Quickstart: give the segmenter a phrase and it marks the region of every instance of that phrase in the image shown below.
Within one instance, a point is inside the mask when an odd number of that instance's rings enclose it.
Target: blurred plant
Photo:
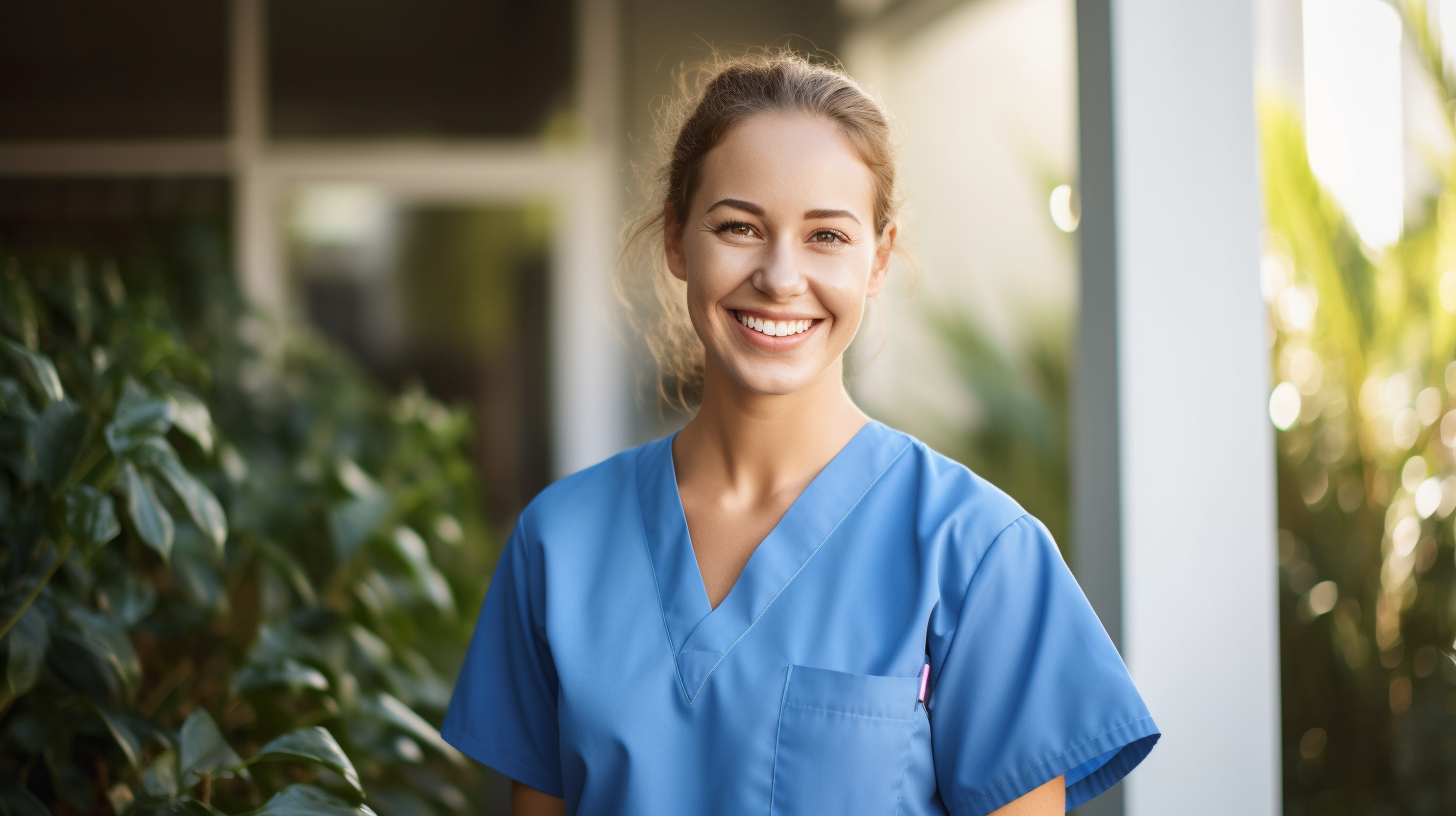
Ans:
[[[1007,351],[985,335],[969,317],[958,313],[934,312],[930,321],[948,356],[957,383],[977,409],[969,420],[941,416],[928,419],[935,427],[929,430],[939,449],[1011,495],[1049,529],[1065,555],[1070,558],[1068,401],[1069,397],[1069,344],[1065,331],[1047,326],[1031,332],[1016,352]]]
[[[415,389],[392,397],[379,392],[347,359],[293,327],[272,326],[243,307],[215,241],[190,233],[189,263],[154,255],[119,265],[66,256],[9,257],[0,273],[0,574],[0,631],[4,678],[0,701],[0,815],[192,813],[326,814],[470,812],[474,772],[435,730],[468,637],[494,551],[474,510],[477,489],[462,447],[471,432],[466,418]]]
[[[1456,163],[1447,160],[1434,166],[1441,187],[1397,243],[1378,252],[1362,246],[1344,214],[1311,172],[1299,117],[1288,105],[1266,97],[1259,108],[1268,235],[1262,269],[1276,379],[1268,407],[1278,434],[1279,538],[1284,789],[1287,813],[1456,812],[1456,756],[1449,744],[1456,727],[1456,583],[1451,515],[1456,506],[1456,401],[1456,247]],[[1407,27],[1448,112],[1456,100],[1423,4],[1403,7]]]

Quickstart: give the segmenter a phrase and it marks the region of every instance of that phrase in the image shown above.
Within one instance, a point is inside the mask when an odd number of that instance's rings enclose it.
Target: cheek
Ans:
[[[726,247],[716,242],[695,242],[685,247],[685,258],[690,297],[696,299],[715,299],[726,295],[734,290],[750,277],[752,272],[751,253],[742,248]]]
[[[837,322],[846,323],[857,323],[864,310],[868,294],[869,274],[868,261],[856,255],[853,259],[845,258],[836,259],[839,263],[819,277],[820,285],[816,287],[817,296],[824,307],[834,315]]]

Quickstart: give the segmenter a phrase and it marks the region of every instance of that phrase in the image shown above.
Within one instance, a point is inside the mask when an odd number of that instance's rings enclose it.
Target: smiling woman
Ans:
[[[787,53],[768,52],[734,57],[722,55],[680,75],[679,93],[658,112],[657,149],[662,158],[644,180],[646,206],[628,224],[623,261],[618,267],[617,290],[658,366],[660,395],[667,404],[691,411],[700,403],[705,375],[704,347],[684,289],[690,284],[673,257],[685,231],[711,231],[744,248],[767,245],[770,230],[802,229],[802,247],[852,264],[863,260],[869,247],[885,262],[896,248],[894,217],[899,205],[890,121],[881,106],[843,74]],[[777,200],[785,190],[804,190],[804,183],[832,185],[824,202],[810,202],[794,214],[799,223],[769,222],[767,207],[785,203]],[[701,196],[705,179],[727,182],[717,171],[742,174],[748,170],[779,181],[754,195],[740,185],[743,195]],[[742,317],[764,321],[823,318],[744,307]],[[762,151],[762,139],[788,138],[783,150]],[[864,295],[873,296],[883,287],[887,264]],[[731,132],[744,138],[718,148]],[[785,127],[765,127],[764,114]],[[862,315],[857,312],[851,322],[850,339]],[[693,197],[701,197],[699,212],[691,212]]]
[[[1137,765],[1160,736],[1115,649],[1041,524],[993,486],[912,438],[867,418],[843,388],[843,358],[870,300],[883,289],[898,233],[888,119],[878,103],[842,72],[782,53],[725,60],[686,98],[690,115],[675,125],[656,207],[630,233],[649,263],[624,269],[623,291],[643,285],[657,311],[640,327],[660,366],[663,397],[697,409],[683,430],[558,481],[523,511],[497,568],[441,733],[452,745],[512,777],[515,814],[677,814],[1050,816],[1098,795]]]

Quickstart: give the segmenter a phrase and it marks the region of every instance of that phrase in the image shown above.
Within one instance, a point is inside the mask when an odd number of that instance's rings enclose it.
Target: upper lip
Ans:
[[[824,318],[807,315],[777,314],[757,310],[747,309],[729,309],[736,315],[745,315],[751,317],[755,317],[766,320],[781,321],[810,320],[819,320]]]

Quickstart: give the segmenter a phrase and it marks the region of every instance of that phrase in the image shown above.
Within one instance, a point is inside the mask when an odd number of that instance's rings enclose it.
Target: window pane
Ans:
[[[270,129],[275,137],[519,137],[539,134],[555,114],[569,110],[574,72],[574,4],[566,0],[289,0],[268,6]]]
[[[0,4],[0,140],[175,138],[222,137],[227,131],[227,2],[218,0],[16,0]]]
[[[551,448],[549,262],[553,217],[548,206],[529,203],[426,203],[395,200],[366,186],[318,185],[302,189],[287,207],[288,263],[293,301],[306,320],[345,348],[382,381],[398,388],[416,381],[437,398],[468,403],[475,422],[475,459],[488,517],[509,521],[550,479]]]

